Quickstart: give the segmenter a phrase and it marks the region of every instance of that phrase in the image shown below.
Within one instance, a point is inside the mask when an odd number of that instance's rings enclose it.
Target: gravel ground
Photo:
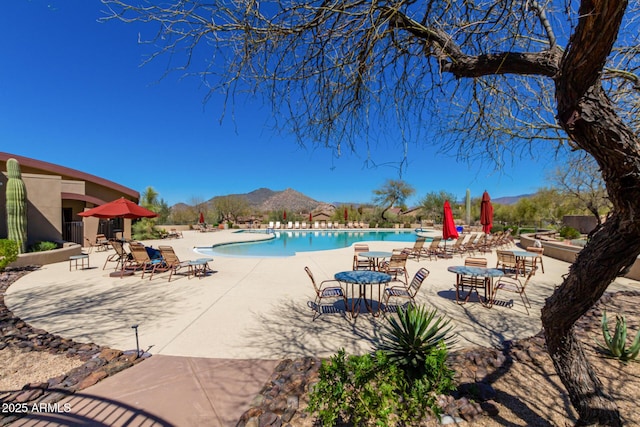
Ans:
[[[18,390],[22,388],[25,384],[45,382],[49,379],[66,373],[77,367],[81,366],[85,362],[77,358],[68,357],[65,355],[56,355],[43,352],[26,352],[20,349],[10,347],[6,347],[0,351],[0,360],[2,360],[0,367],[0,391]]]

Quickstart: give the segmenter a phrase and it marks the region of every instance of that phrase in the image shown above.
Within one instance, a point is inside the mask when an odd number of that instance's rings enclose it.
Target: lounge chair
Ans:
[[[339,229],[340,227],[339,228],[339,224],[338,222],[334,222],[333,224],[333,228],[335,229]]]
[[[171,228],[169,234],[168,232],[167,238],[182,238],[183,236],[181,231],[179,231],[175,228]]]
[[[150,281],[156,271],[167,271],[168,269],[162,258],[151,259],[144,245],[137,242],[131,242],[129,245],[130,250],[133,260],[124,267],[127,269],[138,270],[142,270],[142,279],[147,271],[151,270]]]
[[[269,229],[274,229],[274,223],[273,221],[269,221],[268,226]]]
[[[276,221],[275,224],[274,228],[276,229],[280,229],[281,228],[281,224],[280,221]]]
[[[301,224],[301,228],[303,229],[307,229],[307,224],[304,220]]]
[[[314,311],[313,321],[322,314],[322,298],[339,298],[343,300],[344,304],[344,308],[346,311],[347,303],[346,292],[344,291],[337,280],[327,280],[323,281],[318,285],[315,280],[313,275],[308,266],[304,268],[312,283],[316,294],[314,305]],[[338,286],[324,286],[328,283],[338,283]]]
[[[116,262],[115,270],[117,270],[120,266],[120,268],[124,269],[124,263],[129,259],[129,254],[125,250],[121,241],[116,239],[110,239],[109,243],[115,251],[115,253],[108,256],[103,267],[103,271],[109,262]]]
[[[434,237],[431,243],[427,249],[426,247],[425,253],[429,258],[430,259],[433,257],[438,258],[438,256],[442,254],[442,249],[440,248],[440,244],[442,241],[442,237],[437,236],[435,237]]]
[[[330,220],[328,223],[327,221],[327,226],[325,226],[329,229],[330,229],[334,226],[332,226],[332,222]]]
[[[316,221],[314,223],[314,229],[319,229],[319,223],[320,222]]]
[[[290,220],[287,224],[287,229],[293,229],[293,222],[291,221]]]
[[[384,288],[384,300],[385,312],[390,298],[398,298],[409,299],[408,303],[415,304],[415,297],[423,283],[430,273],[426,268],[420,268],[411,281],[407,286],[392,286]]]
[[[418,261],[420,260],[420,256],[426,254],[425,251],[424,246],[426,239],[425,237],[419,236],[416,240],[412,248],[405,248],[404,250],[407,254],[409,258],[414,258]]]
[[[296,229],[300,229],[300,225],[299,221],[295,221],[295,223],[294,228]]]
[[[171,271],[167,282],[170,282],[173,274],[177,272],[180,268],[189,266],[189,261],[180,261],[174,250],[171,246],[159,246],[158,248],[166,265],[167,271]]]

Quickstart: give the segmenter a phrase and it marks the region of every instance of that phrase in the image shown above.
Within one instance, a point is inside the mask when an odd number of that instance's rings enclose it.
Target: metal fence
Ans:
[[[71,222],[65,222],[63,225],[63,240],[69,242],[73,242],[78,244],[83,245],[84,234],[83,223],[82,221],[73,221]]]

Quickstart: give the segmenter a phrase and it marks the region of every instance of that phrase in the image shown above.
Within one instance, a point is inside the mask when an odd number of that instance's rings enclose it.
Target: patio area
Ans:
[[[140,273],[129,277],[110,277],[111,269],[102,270],[106,257],[114,252],[93,252],[90,256],[90,268],[70,271],[68,262],[46,265],[22,278],[8,289],[5,302],[15,314],[33,326],[72,339],[126,350],[137,348],[132,325],[138,325],[140,348],[159,355],[238,359],[277,359],[309,355],[326,357],[343,348],[349,353],[369,352],[379,338],[384,319],[363,313],[353,320],[339,313],[325,313],[312,322],[313,312],[308,304],[314,300],[314,290],[303,268],[308,265],[318,281],[333,278],[334,273],[352,269],[353,247],[329,251],[308,252],[285,258],[244,258],[216,257],[210,264],[212,272],[205,277],[196,278],[179,275],[168,282],[168,273],[156,273],[151,280],[140,278]],[[447,271],[447,267],[463,264],[463,258],[456,256],[449,259],[407,261],[410,278],[421,266],[431,271],[416,298],[416,302],[437,308],[439,313],[452,319],[458,338],[457,346],[501,346],[502,341],[532,336],[540,330],[539,310],[570,265],[548,257],[543,258],[545,273],[538,272],[526,288],[533,307],[528,316],[517,295],[504,294],[497,297],[507,301],[488,310],[473,299],[463,306],[455,302],[455,275]],[[192,248],[223,242],[257,237],[225,231],[210,233],[187,231],[181,239],[142,242],[148,246],[171,245],[181,260],[201,258]],[[384,251],[412,245],[394,242],[368,242],[371,249]],[[636,281],[620,278],[608,290],[638,289]],[[495,252],[485,255],[489,266],[496,266]]]

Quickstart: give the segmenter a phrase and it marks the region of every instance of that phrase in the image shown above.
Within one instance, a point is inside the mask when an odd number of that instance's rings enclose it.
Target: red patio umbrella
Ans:
[[[456,229],[450,204],[447,199],[444,204],[442,236],[445,243],[445,255],[446,253],[446,240],[453,238],[458,238],[459,235]]]
[[[118,199],[80,213],[77,215],[84,217],[111,218],[125,218],[130,219],[158,217],[158,214],[147,209],[125,198]]]
[[[483,232],[488,235],[491,231],[493,219],[493,208],[491,203],[489,194],[485,190],[481,199],[480,216],[480,223],[482,224]]]
[[[204,224],[205,221],[204,216],[202,212],[200,212],[199,217],[199,224]]]
[[[344,210],[344,219],[346,223],[348,219],[348,211],[346,207]]]
[[[312,214],[310,211],[309,216],[309,222],[313,221],[312,220]]]
[[[283,213],[283,220],[285,220],[286,222],[287,216],[286,209]]]

